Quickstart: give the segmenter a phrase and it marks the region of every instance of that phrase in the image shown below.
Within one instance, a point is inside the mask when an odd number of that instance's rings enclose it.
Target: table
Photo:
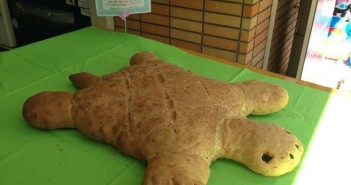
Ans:
[[[230,185],[235,184],[254,185],[323,184],[350,184],[347,171],[351,165],[351,133],[350,120],[348,116],[351,110],[351,96],[347,93],[333,92],[317,89],[313,86],[296,84],[296,80],[255,69],[231,65],[226,62],[217,62],[216,59],[199,54],[187,52],[178,48],[137,36],[124,33],[118,33],[91,27],[80,30],[5,52],[0,52],[0,184],[37,184],[93,184],[116,184],[139,185],[142,179],[145,165],[129,156],[125,156],[113,147],[88,139],[73,129],[43,130],[33,128],[23,120],[21,113],[22,105],[26,98],[41,91],[76,91],[68,79],[69,74],[86,71],[100,75],[107,74],[118,70],[129,64],[129,58],[138,51],[149,51],[154,53],[164,60],[203,76],[229,82],[238,82],[253,79],[260,79],[268,82],[281,84],[288,90],[290,98],[287,107],[281,111],[267,116],[250,116],[249,119],[265,122],[272,122],[283,126],[300,138],[305,148],[305,154],[299,166],[292,172],[280,177],[267,177],[254,173],[242,165],[232,161],[221,159],[211,164],[211,174],[208,185]]]

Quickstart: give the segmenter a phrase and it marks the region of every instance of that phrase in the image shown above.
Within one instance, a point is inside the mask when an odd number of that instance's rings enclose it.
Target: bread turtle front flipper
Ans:
[[[165,154],[150,160],[146,169],[142,185],[176,185],[180,184],[189,185],[206,185],[207,182],[210,175],[210,161],[196,155],[180,154]]]

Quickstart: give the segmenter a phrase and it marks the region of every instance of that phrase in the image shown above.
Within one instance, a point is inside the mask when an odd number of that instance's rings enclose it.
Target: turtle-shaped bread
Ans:
[[[296,167],[300,160],[303,152],[303,146],[298,138],[283,128],[275,124],[254,122],[246,118],[249,114],[262,115],[278,111],[285,107],[288,101],[288,93],[283,87],[255,80],[241,83],[229,83],[201,77],[174,65],[162,61],[156,56],[148,52],[141,52],[134,55],[130,60],[131,66],[126,67],[117,72],[100,77],[87,73],[79,73],[70,76],[70,80],[80,90],[74,93],[70,92],[42,92],[27,99],[23,108],[23,117],[34,126],[43,129],[66,128],[76,128],[88,137],[113,145],[121,151],[126,154],[147,162],[147,167],[142,184],[147,185],[205,185],[209,179],[211,162],[219,158],[226,158],[240,162],[255,172],[268,176],[278,176],[291,171]]]

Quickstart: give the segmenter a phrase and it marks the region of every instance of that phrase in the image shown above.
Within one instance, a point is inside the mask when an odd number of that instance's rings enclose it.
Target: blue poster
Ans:
[[[99,16],[120,16],[121,18],[126,17],[131,14],[144,13],[152,12],[151,11],[151,0],[95,0],[96,4],[97,14]]]

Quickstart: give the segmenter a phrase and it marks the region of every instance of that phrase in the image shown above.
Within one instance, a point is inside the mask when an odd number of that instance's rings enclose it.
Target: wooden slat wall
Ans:
[[[302,0],[278,0],[278,8],[276,16],[271,47],[270,52],[268,70],[276,73],[285,74],[287,69],[290,57],[292,45],[298,19],[299,11],[299,7]]]
[[[128,33],[136,34],[162,42],[198,52],[203,53],[235,62],[259,68],[263,68],[262,67],[271,10],[272,0],[190,0],[152,0],[152,13],[139,15],[132,15],[128,17],[127,23]],[[117,17],[115,19],[116,27],[116,31],[124,31],[124,21]]]

